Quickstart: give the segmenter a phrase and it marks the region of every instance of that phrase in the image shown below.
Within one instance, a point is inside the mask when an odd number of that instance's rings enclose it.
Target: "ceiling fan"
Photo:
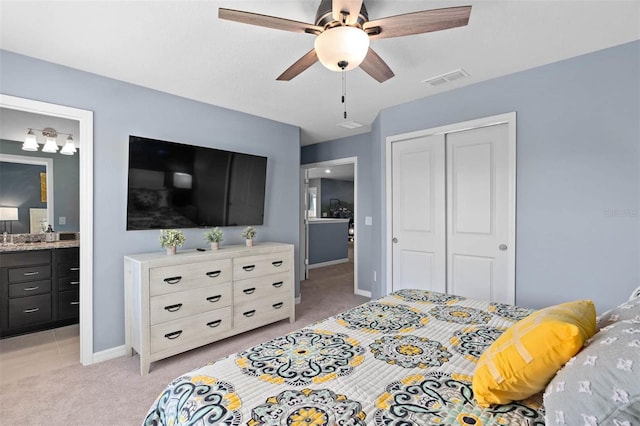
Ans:
[[[364,71],[379,82],[383,82],[394,76],[393,72],[374,50],[369,47],[369,40],[373,40],[411,35],[443,30],[468,25],[471,6],[452,7],[422,11],[393,16],[370,21],[363,0],[322,0],[316,15],[315,24],[306,23],[283,18],[224,8],[219,8],[219,18],[258,26],[287,31],[317,35],[314,48],[303,56],[280,75],[277,80],[290,81],[319,60],[327,68],[336,71],[346,71],[360,66]]]

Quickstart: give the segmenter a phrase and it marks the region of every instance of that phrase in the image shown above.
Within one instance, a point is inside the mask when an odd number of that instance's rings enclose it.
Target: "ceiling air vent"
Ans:
[[[355,121],[348,121],[350,122],[345,122],[337,125],[341,127],[342,127],[346,129],[355,129],[361,127],[365,126],[364,125]]]
[[[423,80],[422,82],[427,84],[432,87],[437,87],[454,81],[463,78],[469,77],[469,75],[464,69],[458,69],[453,71],[437,76]]]

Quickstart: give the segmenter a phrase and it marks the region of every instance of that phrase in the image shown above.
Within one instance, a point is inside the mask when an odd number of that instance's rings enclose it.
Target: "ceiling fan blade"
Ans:
[[[341,21],[341,12],[349,12],[346,20],[346,25],[353,25],[357,23],[358,18],[360,11],[362,7],[363,0],[332,0],[332,14],[334,20]]]
[[[275,29],[294,32],[303,33],[318,34],[322,32],[324,28],[311,24],[292,20],[271,16],[231,9],[219,8],[219,18],[232,21]]]
[[[360,68],[376,80],[381,83],[391,78],[395,75],[389,67],[376,52],[369,48],[367,55],[364,60],[360,65]]]
[[[289,81],[304,71],[312,65],[318,61],[317,55],[315,49],[313,49],[298,60],[280,75],[277,79],[279,81]]]
[[[404,36],[424,33],[436,31],[463,26],[467,26],[471,10],[471,6],[462,6],[422,11],[388,17],[368,22],[364,24],[363,29],[370,35],[370,39],[380,39]]]

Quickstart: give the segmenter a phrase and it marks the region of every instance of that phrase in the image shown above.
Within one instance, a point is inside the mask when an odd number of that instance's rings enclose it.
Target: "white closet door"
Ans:
[[[392,196],[393,200],[392,223],[392,263],[393,291],[404,288],[417,288],[442,292],[446,292],[445,211],[444,153],[444,134],[405,140],[392,144]]]
[[[506,303],[514,303],[513,280],[509,275],[509,251],[514,249],[509,246],[510,212],[508,125],[503,124],[448,134],[446,138],[447,165],[447,293]]]

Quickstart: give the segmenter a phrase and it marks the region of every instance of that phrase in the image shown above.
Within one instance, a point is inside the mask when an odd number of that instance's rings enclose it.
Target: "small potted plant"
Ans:
[[[161,230],[159,240],[162,248],[166,248],[166,252],[168,255],[172,255],[176,254],[176,247],[181,247],[185,243],[186,239],[183,232],[179,230],[173,229],[168,230]]]
[[[223,231],[218,227],[216,227],[206,231],[204,234],[205,239],[210,242],[211,248],[213,250],[219,250],[219,244],[223,239]]]
[[[257,233],[255,228],[252,226],[247,226],[242,232],[242,237],[245,238],[246,242],[246,246],[250,246],[249,247],[253,246],[253,239]]]

